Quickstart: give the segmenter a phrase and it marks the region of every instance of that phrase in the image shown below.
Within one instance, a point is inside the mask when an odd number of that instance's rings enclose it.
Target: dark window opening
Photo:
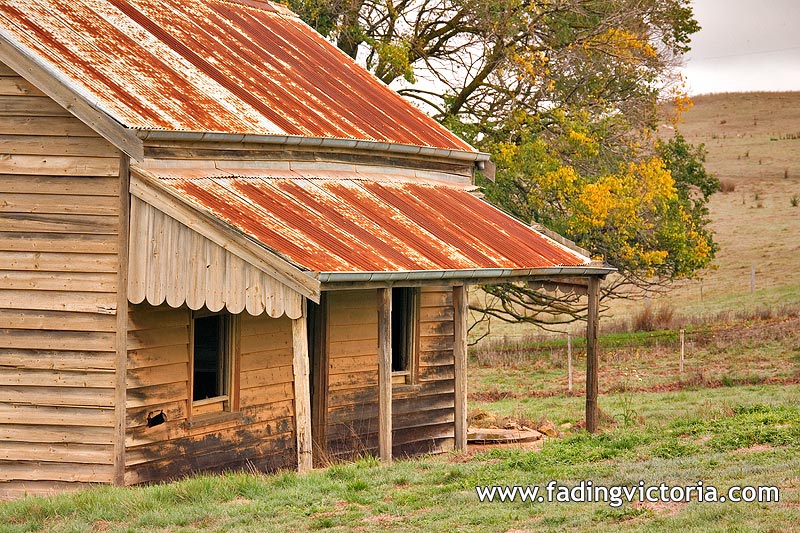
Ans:
[[[213,315],[194,319],[193,401],[223,396],[227,394],[227,382],[229,353],[228,330],[228,317],[224,315]]]
[[[391,336],[392,342],[392,372],[411,372],[412,364],[416,347],[417,289],[413,288],[392,288]]]

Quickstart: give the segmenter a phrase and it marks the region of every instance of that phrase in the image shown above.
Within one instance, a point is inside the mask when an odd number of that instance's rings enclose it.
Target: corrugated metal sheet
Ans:
[[[314,272],[361,272],[484,269],[492,268],[523,269],[588,265],[588,259],[546,237],[461,188],[404,181],[375,181],[359,179],[297,179],[275,178],[273,173],[252,172],[232,177],[187,178],[162,170],[155,172],[164,184],[190,203],[200,207],[275,251],[293,263]]]
[[[0,3],[0,29],[5,37],[26,50],[36,60],[64,76],[69,86],[129,128],[244,134],[285,135],[367,140],[472,152],[476,151],[373,77],[283,7],[256,0],[5,0]]]

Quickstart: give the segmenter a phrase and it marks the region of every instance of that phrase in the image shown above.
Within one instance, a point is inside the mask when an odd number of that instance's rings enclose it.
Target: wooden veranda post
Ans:
[[[454,318],[454,363],[455,385],[455,437],[454,448],[458,451],[466,451],[467,443],[467,387],[466,378],[467,356],[467,330],[468,298],[465,286],[455,286],[453,296]]]
[[[599,295],[600,279],[596,277],[588,277],[588,310],[586,336],[587,342],[586,385],[586,428],[588,432],[593,433],[598,429],[598,407],[597,400],[599,383],[598,374],[598,332],[599,310]]]
[[[309,360],[307,330],[307,313],[305,308],[303,314],[300,318],[292,320],[294,385],[295,401],[296,441],[298,458],[297,463],[298,472],[305,472],[313,469],[311,411],[311,396],[309,370]]]
[[[387,463],[392,461],[392,382],[391,323],[392,295],[391,288],[379,288],[377,292],[378,308],[378,360],[379,386],[378,433],[379,455],[381,460]]]

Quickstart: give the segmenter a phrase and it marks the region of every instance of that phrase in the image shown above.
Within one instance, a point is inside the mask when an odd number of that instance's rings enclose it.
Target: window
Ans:
[[[233,385],[232,381],[234,361],[234,322],[236,317],[226,314],[211,314],[195,313],[192,322],[192,415],[229,411],[234,410],[232,391]]]
[[[391,317],[392,339],[392,368],[394,384],[413,384],[416,379],[416,355],[417,349],[419,306],[419,290],[415,288],[392,288],[392,308]]]

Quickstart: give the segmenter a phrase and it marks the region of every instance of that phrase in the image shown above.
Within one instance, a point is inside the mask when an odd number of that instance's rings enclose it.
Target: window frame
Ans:
[[[205,309],[191,312],[190,324],[189,347],[188,419],[190,423],[195,419],[215,418],[219,415],[237,413],[239,408],[239,316],[222,311],[214,312]],[[196,320],[210,317],[217,316],[222,317],[221,329],[223,333],[222,346],[222,352],[224,374],[222,378],[225,394],[200,400],[194,400],[195,364],[195,326]]]
[[[420,299],[421,291],[419,287],[392,287],[392,320],[394,324],[394,312],[403,312],[402,323],[406,325],[403,332],[405,337],[402,342],[405,353],[405,370],[394,371],[395,356],[394,349],[394,337],[396,333],[392,327],[392,382],[393,386],[412,386],[418,384],[418,370],[420,335]],[[396,289],[406,293],[405,302],[400,302],[398,298],[394,298]],[[400,310],[400,303],[405,303]]]

